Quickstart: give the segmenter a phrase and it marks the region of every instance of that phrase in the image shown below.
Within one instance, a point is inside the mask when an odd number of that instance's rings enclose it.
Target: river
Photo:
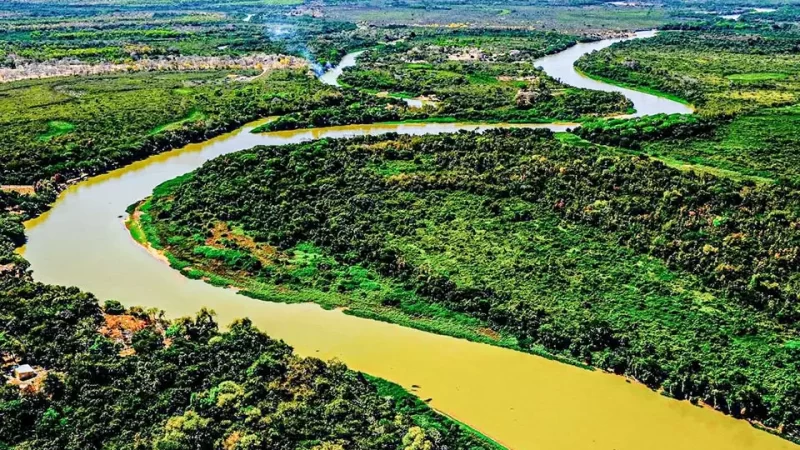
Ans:
[[[587,43],[579,43],[574,46],[556,54],[544,57],[536,61],[534,65],[542,68],[551,76],[569,85],[582,88],[598,90],[618,92],[624,95],[632,101],[636,110],[634,117],[664,113],[670,114],[675,113],[690,114],[694,112],[691,106],[665,98],[626,88],[612,85],[590,78],[575,70],[573,65],[576,60],[585,54],[608,47],[614,43],[631,39],[629,38],[619,38]],[[655,35],[656,31],[642,31],[636,33],[636,38],[648,38]]]
[[[352,368],[396,382],[414,392],[437,409],[472,426],[511,449],[535,449],[672,450],[681,449],[728,450],[772,450],[797,448],[792,444],[718,412],[663,397],[642,386],[599,371],[589,371],[536,356],[346,315],[338,311],[326,311],[313,304],[281,304],[257,301],[199,281],[187,279],[151,255],[131,239],[122,222],[127,206],[149,195],[157,184],[192,170],[213,157],[259,145],[278,145],[322,138],[386,133],[425,134],[510,125],[436,124],[369,125],[258,134],[249,133],[256,123],[211,140],[164,153],[74,185],[62,193],[51,211],[26,224],[28,243],[21,251],[30,262],[36,279],[46,283],[77,286],[103,299],[114,298],[126,304],[163,309],[170,317],[191,315],[204,305],[216,311],[220,322],[226,324],[239,317],[249,317],[261,330],[292,345],[300,355],[339,359]],[[553,75],[571,83],[598,83],[581,77],[571,67],[580,52],[610,44],[609,40],[577,47],[544,59],[542,65]],[[653,114],[657,105],[682,111],[683,106],[625,89],[639,109]],[[562,130],[569,125],[531,125]],[[619,90],[602,83],[591,87]]]
[[[319,80],[323,83],[334,86],[339,86],[338,79],[341,75],[344,69],[355,66],[357,63],[357,57],[363,53],[362,51],[355,52],[346,54],[336,66],[329,70],[319,77]]]

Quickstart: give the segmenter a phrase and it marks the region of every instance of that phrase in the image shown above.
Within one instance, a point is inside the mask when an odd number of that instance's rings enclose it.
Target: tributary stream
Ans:
[[[211,158],[259,145],[279,145],[316,139],[396,132],[406,134],[444,133],[464,129],[481,129],[510,125],[428,124],[364,125],[259,134],[250,134],[253,124],[211,140],[152,157],[69,187],[49,212],[26,224],[29,241],[22,251],[31,264],[37,281],[78,287],[103,299],[116,299],[128,305],[159,308],[172,317],[192,315],[204,306],[216,311],[220,323],[227,324],[237,318],[247,317],[272,337],[285,340],[301,355],[326,359],[337,358],[350,367],[398,383],[425,399],[435,408],[471,426],[511,449],[677,450],[682,449],[727,450],[769,450],[798,448],[790,443],[723,414],[664,397],[624,378],[597,371],[590,371],[537,356],[346,315],[339,311],[326,311],[314,304],[278,304],[251,299],[200,281],[187,279],[134,242],[122,222],[126,206],[148,196],[159,183],[193,170]],[[692,112],[686,105],[643,93],[615,87],[583,77],[573,69],[573,63],[581,54],[610,45],[615,39],[576,46],[539,61],[549,74],[575,86],[620,91],[632,99],[640,115],[662,112]],[[534,125],[563,131],[567,125]],[[355,57],[344,60],[353,64]]]

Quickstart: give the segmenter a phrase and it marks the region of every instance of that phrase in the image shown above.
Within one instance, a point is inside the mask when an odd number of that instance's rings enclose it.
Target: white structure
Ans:
[[[36,377],[37,373],[30,365],[25,364],[20,366],[16,367],[13,372],[16,379],[20,381],[24,381]]]

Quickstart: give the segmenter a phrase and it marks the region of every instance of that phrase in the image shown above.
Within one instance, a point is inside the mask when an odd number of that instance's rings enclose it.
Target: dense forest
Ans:
[[[42,213],[55,198],[53,183],[43,183],[34,196],[0,191],[0,304],[0,369],[4,376],[16,363],[34,366],[37,377],[21,382],[2,380],[0,387],[0,449],[154,449],[158,450],[247,449],[325,450],[366,449],[493,449],[500,448],[469,429],[432,411],[427,405],[398,386],[348,370],[343,364],[295,356],[288,345],[269,338],[244,318],[221,331],[211,312],[202,309],[195,318],[165,319],[159,312],[125,307],[111,299],[101,307],[95,297],[79,290],[33,282],[26,261],[13,252],[25,239],[20,221]]]
[[[160,252],[185,276],[239,289],[241,294],[263,301],[312,301],[358,315],[529,352],[630,377],[668,396],[706,405],[800,441],[800,197],[799,0],[763,0],[764,11],[740,0],[667,0],[658,4],[593,0],[515,0],[501,4],[479,0],[15,0],[0,3],[0,374],[0,449],[313,450],[375,449],[436,450],[499,448],[469,428],[442,416],[399,386],[350,370],[338,362],[298,357],[289,346],[262,334],[246,317],[222,328],[208,309],[191,318],[168,319],[159,311],[130,307],[72,288],[35,283],[27,262],[14,251],[26,243],[23,222],[48,210],[69,178],[95,174],[192,142],[205,140],[267,115],[282,115],[256,132],[383,121],[462,120],[529,122],[580,119],[582,127],[558,135],[545,130],[509,130],[412,137],[392,135],[256,148],[220,158],[157,188],[152,197],[132,206],[127,224],[134,238]],[[655,27],[664,30],[653,39],[625,41],[579,60],[578,67],[590,76],[684,99],[697,107],[697,115],[659,115],[629,119],[603,117],[631,110],[623,95],[567,87],[535,67],[535,59],[580,43]],[[366,50],[335,87],[323,85],[314,77],[353,50]],[[37,376],[22,381],[11,370],[31,364]],[[410,108],[403,99],[421,96],[431,101],[425,108]]]
[[[584,122],[573,131],[576,135],[593,142],[619,147],[635,149],[641,149],[642,143],[667,140],[679,141],[698,136],[708,136],[714,130],[716,125],[713,121],[701,119],[694,115],[668,114],[657,114],[629,119],[618,118],[606,119],[600,119]]]
[[[219,158],[192,174],[158,188],[153,199],[142,206],[144,234],[189,276],[201,277],[206,270],[249,290],[248,296],[276,301],[300,292],[319,293],[309,297],[352,308],[352,313],[370,315],[393,309],[412,316],[443,319],[442,333],[453,319],[515,337],[517,348],[533,351],[539,348],[635,378],[674,397],[701,400],[727,413],[753,419],[797,438],[799,411],[797,323],[800,307],[797,296],[798,200],[794,190],[723,179],[670,168],[658,161],[598,147],[563,143],[545,130],[498,130],[440,136],[353,138],[282,147],[263,147]]]
[[[80,290],[34,283],[26,261],[14,251],[26,242],[22,222],[47,210],[68,177],[98,173],[192,141],[203,140],[266,115],[359,101],[367,95],[341,93],[316,81],[304,68],[263,70],[259,67],[229,67],[226,58],[263,50],[303,53],[292,39],[272,45],[261,28],[233,27],[219,15],[177,15],[167,13],[110,20],[102,18],[88,28],[84,22],[42,19],[5,22],[0,35],[0,54],[6,69],[17,69],[24,63],[43,73],[53,67],[75,75],[0,84],[0,139],[3,143],[0,184],[31,184],[18,192],[0,190],[0,362],[4,377],[18,364],[32,365],[38,375],[30,381],[3,383],[0,392],[0,448],[33,449],[293,449],[476,449],[497,447],[462,425],[445,418],[399,387],[349,370],[340,363],[297,357],[288,345],[272,340],[243,319],[221,331],[210,311],[200,311],[195,318],[165,320],[159,312],[124,307],[111,299],[101,307],[95,297]],[[133,70],[88,76],[68,71],[119,63],[130,64]],[[146,61],[178,61],[185,66],[137,70]],[[342,33],[354,27],[332,24],[326,31]],[[184,70],[196,61],[210,68]],[[370,102],[392,103],[369,95]],[[43,6],[39,14],[56,13]]]
[[[496,448],[460,425],[442,417],[397,386],[350,371],[340,363],[294,356],[290,347],[259,332],[245,318],[221,332],[209,311],[201,311],[197,317],[168,321],[149,311],[125,308],[111,300],[101,309],[94,297],[75,289],[44,285],[22,278],[3,277],[0,286],[0,354],[37,366],[37,378],[21,386],[3,383],[0,390],[0,447],[22,449],[155,449],[159,450],[240,449],[447,449],[485,449]]]

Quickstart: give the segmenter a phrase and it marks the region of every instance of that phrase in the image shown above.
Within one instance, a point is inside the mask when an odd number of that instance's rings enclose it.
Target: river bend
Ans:
[[[512,449],[676,450],[681,449],[728,450],[770,450],[798,448],[792,444],[718,412],[669,399],[619,377],[595,371],[589,371],[536,356],[347,315],[337,311],[326,311],[313,304],[279,304],[254,300],[196,280],[187,279],[132,241],[122,221],[127,206],[149,195],[158,184],[195,169],[211,158],[259,145],[282,145],[315,139],[386,133],[425,134],[503,127],[510,125],[438,124],[415,124],[351,126],[259,134],[249,133],[256,124],[250,124],[238,130],[203,143],[164,153],[67,188],[49,212],[27,223],[28,244],[21,250],[30,262],[36,279],[46,283],[76,286],[103,299],[114,298],[126,304],[163,309],[170,317],[192,315],[204,305],[216,311],[221,324],[246,316],[271,336],[288,342],[300,355],[339,359],[352,368],[396,382],[424,398],[431,398],[431,406],[472,426]],[[581,76],[571,66],[580,55],[612,44],[615,39],[580,45],[540,60],[540,65],[551,75],[575,86],[620,91],[633,100],[639,114],[692,111],[685,105],[627,89],[615,87]],[[563,131],[568,125],[530,125]],[[357,55],[349,55],[343,62],[354,63]],[[341,68],[328,77],[334,81]],[[647,37],[653,33],[640,33],[638,37]]]

